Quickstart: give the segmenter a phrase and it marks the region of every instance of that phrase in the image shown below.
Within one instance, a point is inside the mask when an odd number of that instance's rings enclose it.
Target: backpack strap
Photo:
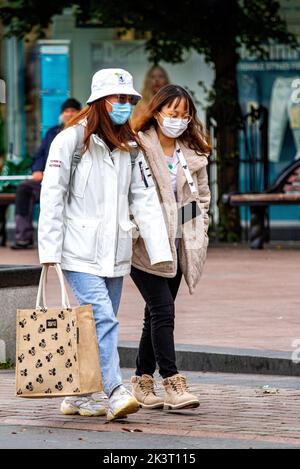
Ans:
[[[132,140],[128,142],[130,146],[130,152],[131,162],[132,170],[136,162],[136,160],[138,156],[140,151],[140,147],[138,145],[136,141]]]
[[[70,175],[69,186],[68,201],[68,205],[71,200],[71,190],[74,174],[77,168],[77,167],[81,160],[83,154],[84,148],[83,139],[84,141],[84,127],[80,124],[76,124],[74,128],[76,132],[76,147],[74,152],[72,156],[71,170]],[[130,147],[130,151],[131,165],[133,169],[140,151],[140,147],[138,145],[134,140],[129,142]]]
[[[85,127],[80,124],[78,124],[74,126],[74,127],[76,134],[76,145],[75,150],[72,156],[71,168],[69,184],[68,203],[69,204],[71,200],[71,190],[74,174],[80,161],[83,154],[84,146],[83,139],[84,141],[84,133]]]
[[[132,140],[128,142],[131,148],[130,151],[131,163],[132,171],[135,165],[136,161],[136,160],[140,152],[142,152],[145,158],[146,156],[144,150],[139,146],[137,142]],[[149,180],[148,178],[152,176],[149,173],[149,167],[147,167],[147,162],[145,166],[140,160],[139,164],[141,176],[144,184],[147,189],[149,186]],[[148,171],[148,174],[145,174],[146,171]]]

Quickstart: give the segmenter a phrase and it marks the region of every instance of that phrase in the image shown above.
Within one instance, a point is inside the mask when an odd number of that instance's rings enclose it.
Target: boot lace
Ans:
[[[150,394],[155,394],[154,385],[153,380],[150,378],[144,378],[140,380],[140,387],[143,393],[147,396]]]
[[[188,391],[186,380],[186,378],[185,377],[181,375],[178,375],[170,379],[170,381],[169,381],[173,390],[177,393],[181,395]]]

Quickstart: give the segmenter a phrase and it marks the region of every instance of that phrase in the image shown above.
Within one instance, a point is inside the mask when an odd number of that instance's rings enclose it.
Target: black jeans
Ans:
[[[33,221],[34,205],[40,201],[41,183],[33,180],[29,180],[25,181],[18,186],[16,194],[16,208],[15,212],[16,214],[15,219],[16,223],[15,238],[16,242],[23,241],[34,242],[34,232]]]
[[[175,308],[174,302],[176,298],[181,281],[182,273],[179,266],[176,277],[170,279],[153,275],[132,267],[131,273],[131,277],[146,302],[145,311],[144,323],[136,364],[137,368],[136,375],[140,376],[144,374],[153,375],[156,369],[156,363],[159,367],[159,372],[163,379],[170,377],[178,373],[176,365],[174,338]]]

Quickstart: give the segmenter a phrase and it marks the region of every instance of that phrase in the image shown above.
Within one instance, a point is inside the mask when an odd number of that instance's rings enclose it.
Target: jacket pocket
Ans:
[[[83,219],[76,220],[74,219],[69,219],[65,224],[65,232],[63,248],[63,255],[66,257],[71,257],[82,261],[94,263],[97,261],[99,233],[100,231],[100,224],[99,220]]]
[[[118,236],[116,250],[116,265],[131,262],[132,254],[132,230],[136,228],[136,225],[130,221],[129,221],[119,223]]]
[[[72,189],[72,194],[77,197],[82,198],[84,197],[84,195],[87,183],[92,165],[92,161],[88,159],[82,159],[82,160],[78,165],[75,171],[73,176]]]

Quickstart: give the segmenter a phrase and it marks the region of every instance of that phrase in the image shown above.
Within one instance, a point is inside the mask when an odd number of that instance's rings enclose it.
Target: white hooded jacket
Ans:
[[[75,171],[72,184],[70,203],[68,203],[68,193],[72,159],[77,143],[77,136],[74,127],[70,127],[58,134],[51,145],[42,184],[38,233],[39,256],[41,263],[60,263],[63,269],[89,273],[104,277],[118,277],[130,273],[132,252],[132,231],[136,226],[129,220],[131,211],[145,244],[152,265],[162,262],[173,261],[166,227],[155,186],[142,153],[140,152],[132,169],[130,154],[126,151],[115,150],[110,152],[104,141],[94,134],[91,136],[89,150],[85,151]]]

